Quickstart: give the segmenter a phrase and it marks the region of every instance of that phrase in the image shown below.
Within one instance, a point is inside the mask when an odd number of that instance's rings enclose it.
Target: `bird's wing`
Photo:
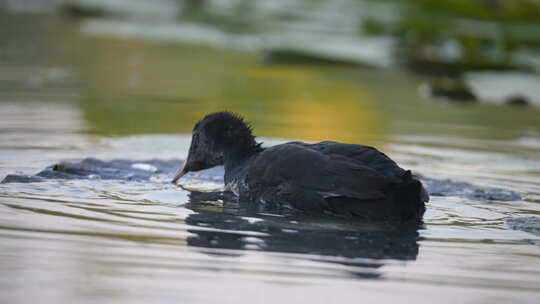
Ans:
[[[391,159],[387,155],[373,147],[354,144],[347,144],[335,142],[325,141],[308,146],[326,155],[339,155],[348,159],[348,161],[361,165],[366,166],[378,172],[383,175],[389,176],[400,177],[404,175],[406,171],[400,167]]]
[[[385,197],[384,190],[390,185],[396,182],[395,178],[385,176],[370,167],[351,161],[342,155],[334,154],[327,155],[304,144],[289,143],[272,147],[262,152],[253,165],[249,175],[264,183],[263,187],[274,187],[289,190],[287,191],[314,192],[324,197],[333,197],[342,196],[360,199],[380,199]]]

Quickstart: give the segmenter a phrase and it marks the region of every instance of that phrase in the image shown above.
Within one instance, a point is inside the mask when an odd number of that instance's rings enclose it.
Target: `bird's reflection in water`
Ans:
[[[383,223],[360,223],[335,217],[319,218],[298,215],[273,207],[239,202],[227,193],[217,192],[206,193],[192,191],[190,195],[190,202],[186,207],[196,212],[186,217],[186,223],[194,228],[187,230],[195,235],[187,238],[188,245],[198,247],[220,249],[263,250],[261,251],[309,254],[309,260],[347,265],[346,271],[362,278],[378,278],[381,274],[374,271],[389,260],[399,260],[406,261],[415,260],[418,254],[419,224]],[[239,252],[223,251],[205,251],[206,253],[232,256],[239,255]],[[253,242],[254,236],[258,242]]]

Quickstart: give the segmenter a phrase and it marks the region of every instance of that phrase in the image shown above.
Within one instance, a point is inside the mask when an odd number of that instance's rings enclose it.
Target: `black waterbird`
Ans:
[[[173,179],[173,184],[189,171],[197,171],[224,164],[225,174],[225,190],[233,192],[239,199],[262,204],[270,204],[301,211],[311,214],[329,214],[373,220],[421,221],[429,197],[421,182],[412,176],[411,172],[401,168],[387,156],[373,147],[327,141],[311,144],[300,142],[290,142],[263,149],[253,136],[251,126],[239,116],[228,112],[218,112],[207,115],[195,125],[192,134],[192,139],[187,159]]]

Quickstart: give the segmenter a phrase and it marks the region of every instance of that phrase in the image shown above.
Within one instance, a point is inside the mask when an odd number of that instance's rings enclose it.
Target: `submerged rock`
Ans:
[[[420,179],[427,189],[431,196],[452,196],[461,197],[473,200],[486,201],[514,201],[521,200],[521,196],[515,192],[503,189],[490,187],[480,187],[467,183],[448,180],[440,180],[423,177]]]
[[[26,175],[10,174],[3,179],[0,183],[4,184],[9,183],[29,183],[40,182],[45,181],[45,179],[41,177],[37,176]]]
[[[101,179],[108,180],[112,179],[146,181],[150,179],[154,174],[161,173],[171,175],[179,168],[181,161],[177,160],[171,160],[167,161],[161,160],[150,160],[142,161],[120,160],[104,161],[92,158],[87,158],[79,162],[65,162],[53,165],[48,167],[34,176],[20,175],[8,175],[1,183],[9,183],[20,182],[25,183],[38,182],[50,179]]]
[[[537,235],[540,235],[540,217],[536,216],[530,216],[526,217],[520,217],[510,218],[505,221],[507,226],[512,229],[517,230],[523,231]]]

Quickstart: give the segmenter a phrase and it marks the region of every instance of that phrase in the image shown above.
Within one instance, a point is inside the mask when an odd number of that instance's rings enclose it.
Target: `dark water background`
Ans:
[[[335,140],[376,145],[405,167],[428,178],[470,183],[471,192],[487,193],[489,187],[518,193],[520,200],[472,199],[462,195],[432,196],[423,227],[372,225],[329,219],[281,216],[232,204],[226,198],[203,192],[222,188],[218,171],[193,176],[184,183],[189,192],[168,184],[171,175],[164,171],[146,182],[92,179],[0,184],[0,299],[2,303],[54,302],[59,303],[87,302],[128,303],[140,302],[253,303],[277,301],[289,303],[344,301],[475,303],[536,302],[540,295],[540,114],[538,103],[538,16],[532,1],[456,1],[450,6],[444,1],[357,1],[152,1],[26,1],[0,1],[0,179],[10,174],[34,174],[51,164],[91,157],[107,160],[123,158],[144,164],[147,159],[180,160],[186,155],[191,127],[204,113],[226,109],[244,114],[267,145],[282,142],[282,138],[306,140]],[[464,85],[476,101],[447,97]],[[506,105],[519,97],[528,105]]]

